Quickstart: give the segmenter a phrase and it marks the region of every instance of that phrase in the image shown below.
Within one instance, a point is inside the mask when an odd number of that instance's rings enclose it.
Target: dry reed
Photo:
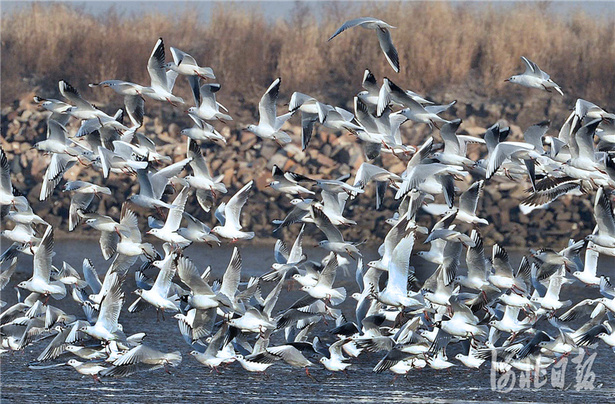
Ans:
[[[548,72],[571,98],[582,97],[612,109],[615,103],[615,24],[612,17],[592,18],[582,13],[566,16],[546,11],[544,4],[517,4],[511,9],[494,8],[487,3],[454,4],[445,2],[386,2],[347,6],[343,3],[322,3],[324,10],[319,19],[300,3],[289,18],[269,21],[253,9],[231,3],[217,3],[207,24],[198,20],[197,2],[173,17],[157,13],[133,16],[112,11],[103,17],[95,17],[72,5],[38,3],[2,16],[2,54],[1,87],[3,105],[10,103],[35,87],[45,96],[57,96],[57,81],[65,78],[88,96],[104,103],[115,96],[104,91],[87,89],[87,83],[107,79],[121,79],[148,84],[146,61],[157,38],[163,37],[167,46],[175,46],[192,54],[201,64],[213,67],[223,87],[218,99],[233,109],[255,113],[258,100],[266,87],[279,74],[283,80],[282,91],[285,98],[294,90],[320,97],[327,103],[347,103],[358,90],[364,68],[369,67],[378,77],[389,76],[403,86],[425,94],[436,94],[450,86],[460,86],[471,93],[503,99],[516,95],[502,80],[522,71],[521,55],[527,56]],[[384,19],[397,27],[391,34],[400,54],[402,70],[398,75],[391,70],[379,49],[375,35],[367,30],[356,29],[344,33],[330,42],[325,41],[344,20],[361,15],[370,15]],[[186,84],[180,84],[177,92],[190,99]]]

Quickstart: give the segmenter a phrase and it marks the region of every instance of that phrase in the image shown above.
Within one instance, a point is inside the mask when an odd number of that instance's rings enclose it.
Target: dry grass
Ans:
[[[269,22],[258,12],[228,3],[215,5],[211,21],[205,24],[199,21],[193,4],[173,18],[157,13],[142,15],[138,18],[111,13],[104,17],[94,17],[73,6],[58,4],[36,4],[2,17],[2,102],[6,105],[38,85],[43,95],[57,96],[57,80],[66,79],[90,97],[104,102],[115,96],[104,91],[89,92],[86,83],[108,79],[122,79],[145,84],[149,81],[146,69],[147,58],[157,38],[163,37],[167,46],[175,46],[192,54],[201,64],[212,66],[223,86],[218,98],[234,112],[241,110],[254,113],[261,93],[278,74],[283,78],[283,97],[297,90],[322,98],[327,103],[347,103],[359,89],[363,71],[368,66],[378,77],[389,76],[400,84],[420,93],[434,94],[454,84],[488,97],[504,98],[512,96],[503,79],[522,71],[521,55],[527,56],[549,73],[571,98],[583,97],[612,109],[615,102],[615,23],[612,18],[593,19],[582,13],[569,17],[546,12],[543,4],[517,4],[509,10],[495,9],[487,3],[452,4],[444,2],[419,3],[415,2],[394,3],[355,4],[349,8],[346,3],[323,3],[324,12],[320,21],[299,3],[296,12],[286,20]],[[399,27],[391,32],[400,55],[402,70],[399,76],[392,71],[379,49],[375,35],[367,30],[355,29],[344,33],[330,42],[325,41],[345,19],[371,14]],[[186,85],[182,83],[176,92],[189,99]]]

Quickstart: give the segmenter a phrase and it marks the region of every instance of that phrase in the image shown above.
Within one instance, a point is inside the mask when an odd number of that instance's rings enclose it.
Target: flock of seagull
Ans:
[[[121,325],[152,305],[159,316],[172,315],[195,360],[214,370],[236,361],[248,372],[262,372],[280,362],[306,371],[320,362],[330,372],[346,371],[363,352],[379,352],[382,357],[372,371],[402,374],[425,367],[444,369],[458,365],[477,369],[487,360],[500,371],[545,369],[562,357],[603,343],[615,348],[615,288],[608,277],[597,272],[599,255],[615,256],[615,222],[610,193],[615,187],[615,165],[609,152],[615,148],[615,116],[581,98],[556,136],[547,136],[548,120],[526,128],[522,141],[507,141],[510,129],[496,122],[481,138],[457,134],[462,120],[447,120],[438,116],[455,103],[438,105],[384,77],[381,85],[367,69],[352,112],[295,91],[290,100],[288,113],[277,115],[281,79],[274,80],[259,102],[259,122],[245,129],[283,147],[293,139],[281,127],[296,114],[301,116],[303,149],[307,148],[315,125],[356,135],[367,157],[353,177],[315,179],[273,166],[271,188],[289,197],[292,208],[286,217],[275,221],[274,236],[287,226],[301,226],[290,250],[280,238],[274,246],[275,263],[263,269],[263,275],[243,282],[241,250],[236,245],[222,280],[212,279],[211,268],[192,261],[182,253],[193,245],[250,240],[255,234],[242,228],[241,212],[254,188],[251,180],[227,200],[223,178],[211,172],[201,150],[202,143],[227,143],[214,126],[232,121],[229,111],[215,99],[220,87],[211,68],[199,66],[191,55],[171,46],[172,62],[166,62],[164,41],[159,38],[148,61],[151,87],[119,80],[105,80],[90,86],[109,88],[124,97],[125,108],[110,116],[87,101],[66,81],[59,81],[59,91],[65,100],[34,98],[48,112],[47,138],[32,146],[52,156],[41,187],[40,201],[50,199],[69,168],[78,163],[98,172],[109,182],[136,174],[140,191],[123,202],[119,219],[89,210],[94,198],[113,194],[109,187],[80,180],[63,183],[63,191],[71,193],[67,230],[86,225],[100,233],[101,254],[110,265],[101,279],[89,258],[84,257],[81,271],[54,256],[54,228],[32,210],[27,199],[12,186],[8,156],[0,149],[0,200],[4,239],[13,242],[1,255],[0,287],[9,285],[18,260],[33,258],[33,275],[16,286],[30,295],[3,309],[0,318],[2,352],[21,350],[34,343],[42,348],[33,369],[67,365],[92,378],[119,376],[177,366],[183,361],[180,352],[162,352],[150,346],[144,333],[127,335]],[[479,198],[492,177],[513,181],[529,180],[528,196],[519,204],[525,213],[545,207],[562,195],[594,198],[595,230],[584,239],[531,251],[514,268],[503,245],[485,246],[480,229],[489,222],[479,216]],[[146,98],[185,108],[185,101],[172,93],[177,77],[187,78],[195,105],[185,110],[195,125],[180,131],[187,141],[186,158],[176,163],[157,151],[154,141],[141,132]],[[397,201],[397,212],[387,222],[391,227],[378,251],[380,258],[363,265],[360,243],[345,240],[340,228],[358,224],[344,215],[345,206],[361,195],[374,182],[377,210],[386,196]],[[331,38],[356,25],[375,30],[386,58],[396,72],[401,69],[388,24],[372,17],[347,21]],[[526,71],[506,81],[563,95],[561,88],[533,62],[523,56]],[[321,262],[309,260],[302,247],[305,228],[315,225],[325,236],[318,245],[329,253]],[[440,129],[418,146],[404,144],[400,127],[408,121]],[[219,224],[212,228],[184,210],[193,194],[202,211],[213,212]],[[346,288],[335,286],[337,272],[355,267],[358,291],[349,296]],[[381,153],[391,153],[407,164],[404,171],[396,174],[376,164]],[[162,252],[144,240],[136,209],[149,213],[147,234],[164,242]],[[587,298],[574,304],[567,296],[569,284],[587,285]],[[280,308],[277,300],[294,285],[301,285],[294,304]],[[418,279],[413,265],[432,263],[433,270],[424,282]],[[135,267],[135,300],[129,303],[125,280]],[[68,314],[53,304],[64,298],[83,314]],[[416,223],[421,214],[440,218],[430,230]],[[467,157],[468,147],[486,148],[483,160],[473,161]],[[81,121],[78,131],[70,136],[66,125],[71,119]],[[343,313],[339,305],[352,298],[355,311]],[[412,253],[420,238],[430,249]],[[461,350],[452,362],[446,353],[451,349]]]

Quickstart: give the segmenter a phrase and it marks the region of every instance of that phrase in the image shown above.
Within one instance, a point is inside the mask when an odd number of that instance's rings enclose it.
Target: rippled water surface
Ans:
[[[307,378],[304,371],[276,362],[265,375],[247,373],[236,362],[214,374],[189,355],[191,349],[180,336],[176,321],[167,317],[166,321],[157,322],[154,309],[130,315],[125,309],[137,296],[128,292],[120,320],[127,333],[147,332],[146,344],[163,351],[181,350],[183,362],[169,374],[161,370],[138,374],[125,378],[105,378],[101,385],[66,366],[42,370],[31,370],[26,366],[45,348],[47,340],[28,346],[23,353],[6,353],[1,356],[1,396],[3,402],[121,402],[128,403],[209,402],[237,403],[248,402],[426,402],[500,402],[505,401],[606,403],[615,400],[615,354],[602,343],[597,350],[598,355],[591,370],[595,373],[594,391],[576,391],[575,364],[568,362],[564,389],[552,388],[550,381],[540,388],[520,389],[519,384],[510,392],[492,391],[490,367],[487,363],[479,370],[469,370],[460,366],[447,371],[424,369],[411,372],[405,377],[399,377],[393,382],[393,373],[374,374],[372,369],[385,353],[364,354],[358,359],[353,359],[347,377],[343,374],[332,375],[318,364],[310,370],[315,379]],[[91,257],[100,275],[105,272],[108,264],[103,261],[96,242],[70,240],[56,243],[55,266],[65,260],[79,269],[84,256]],[[240,246],[244,264],[241,279],[263,274],[273,260],[272,247]],[[231,248],[189,247],[186,252],[201,268],[211,264],[215,275],[221,277],[231,255]],[[31,274],[31,260],[21,258],[19,270],[1,296],[11,304],[16,301],[11,287]],[[598,297],[597,291],[576,287],[568,287],[563,290],[576,303],[585,296]],[[303,294],[299,291],[283,291],[275,309],[284,309]],[[354,281],[354,267],[350,275],[338,274],[336,285],[345,286],[350,294],[358,289]],[[82,314],[73,302],[66,299],[57,305],[76,315]],[[353,300],[349,298],[341,307],[350,319],[354,313]],[[333,337],[326,332],[327,327],[322,323],[315,333],[331,343]],[[601,273],[614,273],[612,262],[601,262]],[[310,259],[322,258],[323,252],[311,249],[308,253]],[[125,291],[134,290],[134,280],[130,276]],[[447,355],[452,359],[458,348],[451,346]],[[419,274],[429,271],[431,267],[418,266]],[[364,259],[373,259],[376,251],[370,251]],[[279,342],[282,335],[272,337],[274,345]],[[67,360],[67,355],[57,360]]]

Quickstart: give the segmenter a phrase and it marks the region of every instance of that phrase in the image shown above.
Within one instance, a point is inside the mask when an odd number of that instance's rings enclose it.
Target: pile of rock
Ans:
[[[267,187],[273,165],[317,178],[336,178],[345,174],[353,174],[365,160],[359,141],[351,134],[334,133],[318,125],[309,147],[305,151],[300,148],[300,127],[289,125],[287,130],[295,140],[283,148],[272,142],[265,142],[240,129],[240,125],[222,126],[218,128],[227,140],[227,146],[205,145],[203,151],[214,175],[222,174],[230,195],[251,179],[255,181],[255,189],[244,209],[244,225],[256,233],[259,241],[273,237],[271,220],[284,218],[291,207],[289,198]],[[593,222],[589,198],[563,198],[553,203],[548,210],[539,210],[524,216],[519,209],[519,202],[524,196],[528,183],[492,180],[486,184],[479,208],[480,216],[487,218],[491,224],[480,229],[487,244],[502,242],[507,246],[538,247],[572,237],[578,238],[589,232]],[[47,201],[39,202],[40,184],[50,158],[31,148],[33,143],[45,137],[47,113],[40,110],[29,95],[2,111],[2,146],[10,158],[15,187],[27,196],[35,212],[53,224],[59,237],[66,228],[70,196],[57,189]],[[544,113],[553,116],[564,116],[567,111],[558,107],[539,111],[537,116],[528,116],[523,105],[506,105],[480,100],[476,103],[457,103],[451,114],[463,118],[462,132],[481,137],[486,128],[503,117],[524,127],[544,119]],[[389,189],[382,211],[375,211],[374,187],[368,187],[366,193],[347,203],[347,216],[360,224],[344,230],[349,240],[382,240],[389,227],[383,221],[394,213],[398,203]],[[155,118],[145,120],[143,132],[155,140],[161,153],[178,162],[186,156],[186,139],[178,132],[189,123],[180,113],[167,106],[159,106],[159,111],[146,111]],[[135,177],[112,175],[106,180],[94,169],[77,164],[64,175],[66,180],[80,179],[109,186],[114,194],[94,201],[93,209],[117,218],[121,204],[130,195],[139,191]],[[402,126],[406,142],[415,145],[422,143],[431,131],[426,126],[409,123]],[[390,154],[384,154],[377,163],[396,173],[402,173],[407,163]],[[207,223],[213,224],[213,212],[205,213],[195,202],[186,209]],[[475,160],[485,155],[484,147],[472,146],[468,156]],[[522,138],[522,128],[510,123],[513,140]],[[80,235],[96,235],[86,226],[80,226],[74,231]],[[298,225],[282,231],[286,238],[298,231]],[[433,219],[426,214],[421,216],[422,225],[430,225]],[[442,140],[436,130],[433,134],[437,143]],[[459,182],[458,187],[463,190],[468,186]],[[75,133],[77,127],[71,126],[69,133]],[[313,231],[314,238],[319,238],[318,230]],[[152,212],[140,212],[144,216]]]

